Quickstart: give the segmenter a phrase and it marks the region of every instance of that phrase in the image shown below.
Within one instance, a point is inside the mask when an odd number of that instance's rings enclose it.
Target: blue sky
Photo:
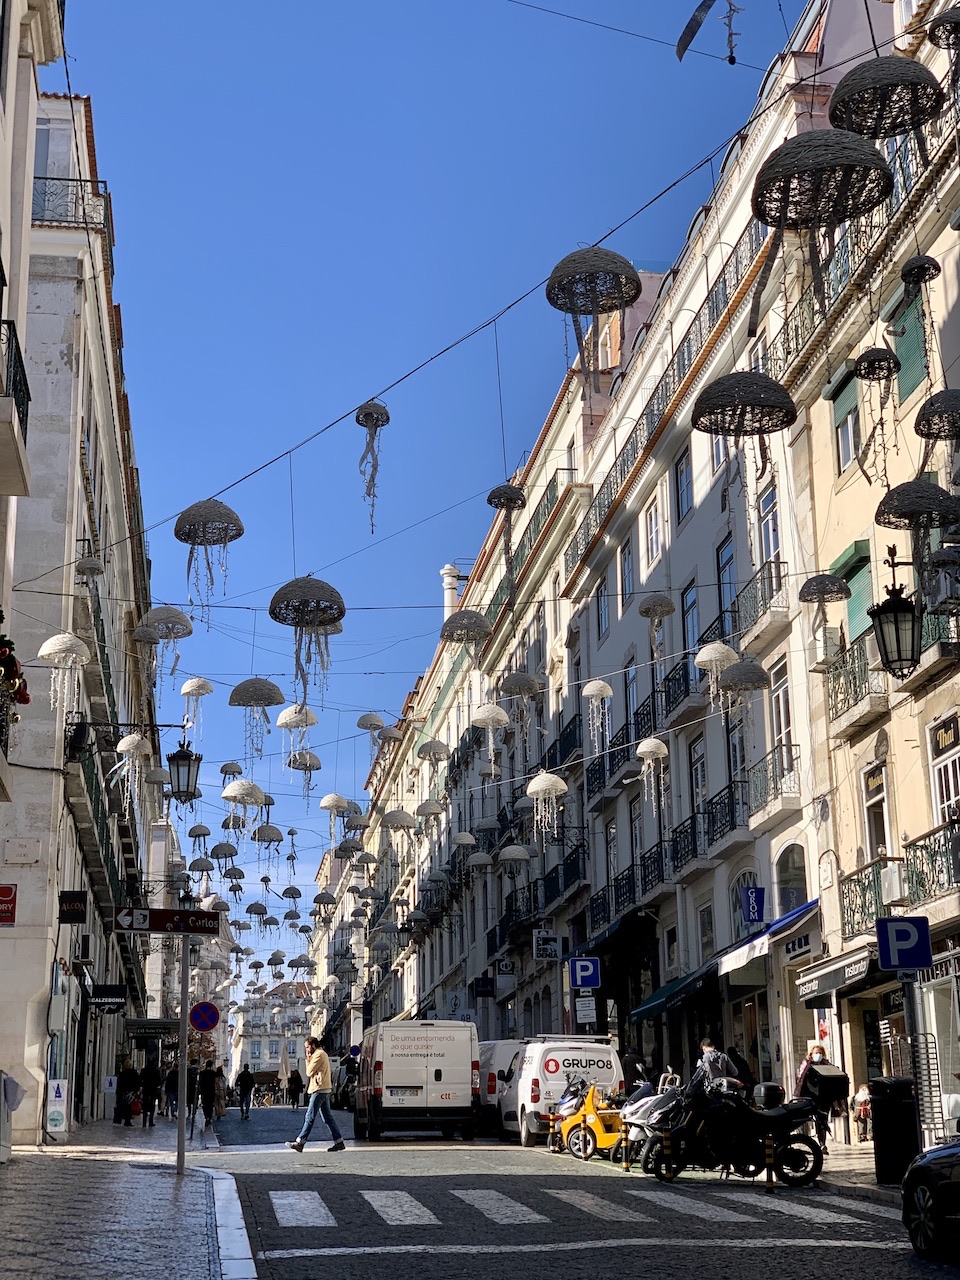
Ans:
[[[442,616],[438,570],[448,558],[470,563],[488,524],[487,490],[504,479],[493,334],[487,329],[385,395],[392,419],[383,436],[376,536],[372,538],[357,466],[364,438],[351,410],[543,280],[561,255],[601,237],[733,133],[751,111],[763,72],[803,9],[797,0],[745,2],[735,68],[726,64],[725,29],[715,12],[681,64],[670,48],[497,0],[375,0],[347,6],[310,2],[152,5],[119,0],[68,0],[66,33],[73,90],[92,97],[99,168],[113,195],[117,239],[115,295],[123,310],[126,370],[147,526],[166,520],[348,412],[346,422],[224,495],[245,521],[247,534],[231,548],[226,604],[182,646],[182,673],[206,675],[218,691],[206,700],[202,743],[207,825],[219,828],[218,764],[242,751],[242,713],[225,705],[230,687],[249,674],[273,676],[292,697],[292,642],[264,613],[274,588],[297,573],[315,572],[342,591],[348,611],[314,745],[324,764],[310,814],[282,769],[276,733],[257,779],[278,798],[275,822],[301,830],[301,882],[309,885],[323,841],[316,798],[332,788],[359,799],[370,756],[354,721],[364,709],[396,716],[408,688],[430,660]],[[538,290],[498,323],[509,470],[533,442],[565,371],[563,323]],[[709,166],[616,234],[609,246],[655,270],[675,259],[690,219],[713,185]],[[634,0],[558,0],[556,8],[673,43],[694,3],[655,5]],[[149,533],[155,600],[183,603],[185,551],[166,522]],[[180,718],[179,680],[165,688],[161,719]],[[63,91],[63,65],[42,72],[43,89]],[[297,561],[291,539],[291,485]]]

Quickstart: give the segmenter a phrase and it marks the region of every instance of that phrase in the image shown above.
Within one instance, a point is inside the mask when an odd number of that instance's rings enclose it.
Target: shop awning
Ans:
[[[770,951],[771,945],[786,933],[800,927],[815,914],[819,907],[819,900],[815,899],[794,909],[775,920],[738,947],[722,956],[718,963],[718,970],[721,975],[741,969],[754,959],[764,956]]]
[[[688,975],[671,981],[663,985],[656,990],[635,1009],[631,1012],[630,1017],[632,1021],[639,1021],[657,1016],[665,1010],[669,998],[685,985],[688,980]]]
[[[870,965],[871,957],[869,949],[864,948],[835,960],[828,966],[821,965],[803,972],[796,980],[798,998],[809,1008],[816,1008],[832,999],[833,993],[861,981],[867,974]]]

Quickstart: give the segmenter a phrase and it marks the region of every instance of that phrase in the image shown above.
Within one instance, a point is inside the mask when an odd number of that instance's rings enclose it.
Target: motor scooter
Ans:
[[[590,1160],[598,1151],[608,1156],[620,1142],[621,1134],[620,1110],[598,1087],[595,1082],[591,1082],[584,1092],[578,1108],[560,1121],[558,1132],[564,1148],[577,1158],[583,1160]]]

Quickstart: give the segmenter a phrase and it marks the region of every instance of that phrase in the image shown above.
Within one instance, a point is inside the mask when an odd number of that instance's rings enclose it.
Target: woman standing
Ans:
[[[824,1045],[816,1043],[807,1052],[799,1068],[794,1094],[798,1098],[809,1097],[817,1103],[817,1108],[814,1113],[814,1121],[817,1139],[824,1153],[827,1154],[827,1135],[829,1128],[827,1112],[822,1109],[808,1079],[809,1068],[829,1065]]]
[[[218,1119],[224,1118],[226,1114],[227,1084],[222,1065],[217,1067],[215,1081],[215,1114]]]
[[[113,1123],[118,1124],[122,1123],[125,1127],[132,1127],[132,1106],[140,1086],[140,1074],[134,1069],[131,1058],[126,1058],[117,1079],[116,1105]]]
[[[295,1068],[290,1074],[288,1082],[288,1088],[291,1105],[291,1109],[298,1110],[300,1101],[304,1088],[304,1082],[299,1070]]]

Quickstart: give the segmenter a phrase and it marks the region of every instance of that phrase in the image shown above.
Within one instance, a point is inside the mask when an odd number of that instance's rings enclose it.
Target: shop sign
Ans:
[[[765,888],[758,886],[741,886],[739,890],[743,919],[747,924],[763,922],[765,899]]]
[[[68,1081],[63,1079],[52,1080],[48,1080],[46,1113],[46,1129],[50,1134],[67,1132],[68,1122]]]
[[[954,714],[930,728],[931,757],[935,760],[951,753],[960,745],[960,719]]]
[[[815,1002],[820,998],[859,981],[866,976],[870,962],[869,952],[864,951],[816,975],[797,979],[797,997],[810,1007],[816,1007]]]
[[[92,991],[88,994],[89,1004],[103,1012],[120,1012],[125,1009],[127,997],[127,984],[93,984]]]
[[[477,977],[473,982],[473,994],[474,998],[492,998],[495,993],[495,984],[493,976],[485,974]]]
[[[85,891],[62,891],[59,895],[59,924],[85,924],[87,919],[87,895]]]
[[[809,954],[811,950],[811,934],[807,932],[789,940],[783,947],[784,963],[790,964]]]
[[[902,987],[883,993],[880,997],[880,1002],[881,1014],[886,1017],[904,1012],[904,995]]]
[[[874,766],[864,774],[864,785],[866,796],[868,802],[884,792],[884,766],[880,764]]]
[[[1,884],[0,889],[0,926],[13,926],[16,922],[17,884]]]

